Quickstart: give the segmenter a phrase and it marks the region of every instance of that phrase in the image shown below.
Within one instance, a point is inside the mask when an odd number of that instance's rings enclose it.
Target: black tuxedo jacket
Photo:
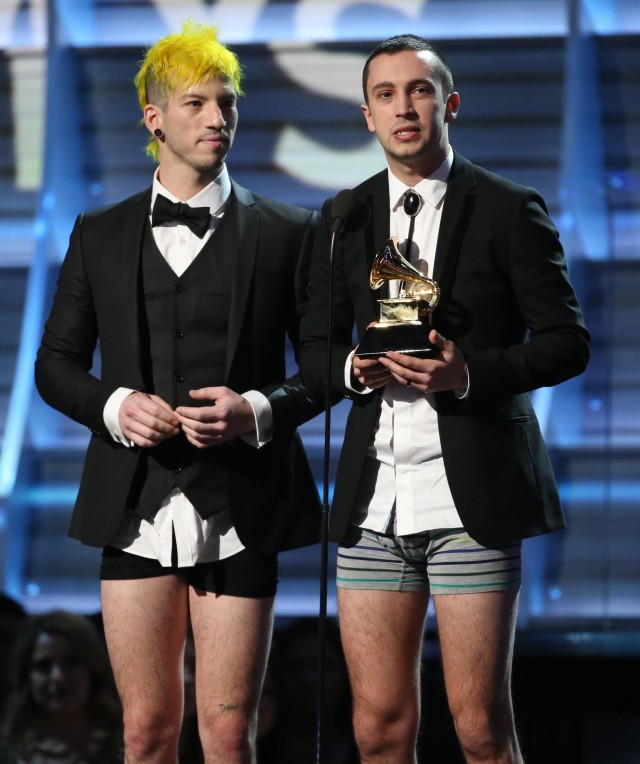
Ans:
[[[298,347],[300,319],[307,299],[308,262],[318,214],[259,197],[234,183],[227,215],[233,216],[236,227],[232,293],[225,365],[225,385],[241,394],[251,388],[265,393],[273,410],[274,440],[258,450],[237,439],[223,446],[232,450],[227,469],[228,496],[233,523],[243,544],[259,552],[269,552],[317,542],[321,523],[318,492],[295,427],[323,409],[323,397],[313,396],[295,375],[287,380],[285,359],[286,336]],[[148,223],[151,189],[114,205],[80,215],[71,234],[69,248],[60,271],[57,289],[36,362],[36,385],[45,402],[91,429],[92,433],[69,534],[89,545],[103,546],[109,543],[123,515],[141,449],[118,446],[104,429],[103,408],[116,387],[148,390],[149,371],[142,323],[141,254],[144,229]],[[100,373],[91,374],[94,352],[99,341]]]
[[[445,468],[456,507],[467,532],[483,545],[503,543],[564,527],[565,523],[550,462],[528,392],[543,386],[554,385],[582,372],[589,358],[589,338],[573,288],[570,284],[559,238],[538,193],[489,173],[456,154],[447,187],[437,244],[433,277],[442,288],[441,301],[433,316],[433,327],[463,350],[470,374],[470,396],[459,401],[452,392],[437,393],[438,420]],[[332,392],[352,398],[330,517],[330,537],[339,542],[347,528],[365,457],[380,410],[380,391],[366,395],[350,394],[344,383],[344,365],[357,337],[361,338],[369,323],[378,319],[378,299],[389,295],[387,285],[374,292],[368,284],[373,257],[389,238],[389,195],[386,170],[354,189],[359,203],[347,229],[337,243],[334,256]],[[331,206],[326,202],[312,258],[310,298],[302,328],[300,368],[304,382],[316,391],[324,391],[325,367],[322,350],[326,342]]]

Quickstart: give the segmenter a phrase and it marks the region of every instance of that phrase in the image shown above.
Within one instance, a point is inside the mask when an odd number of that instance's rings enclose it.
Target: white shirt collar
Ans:
[[[404,195],[409,188],[414,190],[428,203],[435,208],[440,204],[446,192],[447,183],[454,157],[453,151],[450,147],[447,157],[439,167],[429,176],[413,186],[408,186],[396,177],[389,167],[388,172],[390,207],[391,212],[395,212],[404,202]]]
[[[212,215],[218,213],[229,198],[231,194],[231,183],[226,165],[223,165],[221,172],[213,181],[191,198],[186,200],[182,200],[178,198],[166,189],[158,179],[158,169],[155,170],[152,187],[152,195],[151,206],[152,210],[158,192],[173,202],[179,202],[183,201],[194,207],[200,207],[209,206]]]

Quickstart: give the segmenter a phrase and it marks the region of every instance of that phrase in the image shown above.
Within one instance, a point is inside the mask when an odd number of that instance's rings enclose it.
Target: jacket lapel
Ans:
[[[365,231],[365,240],[367,269],[367,280],[376,255],[389,239],[390,231],[389,197],[388,174],[386,169],[371,178],[366,184],[365,202],[370,210],[371,220]],[[387,281],[377,290],[371,291],[373,303],[377,311],[377,300],[388,298],[389,294],[388,282]]]
[[[131,199],[126,206],[118,237],[112,244],[112,254],[115,259],[114,272],[120,272],[120,286],[122,293],[122,300],[117,303],[124,306],[123,325],[130,327],[126,341],[130,343],[133,354],[144,377],[145,366],[140,339],[141,325],[141,313],[144,304],[142,292],[141,273],[141,259],[144,233],[150,211],[151,188],[146,191]],[[144,383],[148,385],[146,378]]]
[[[472,164],[456,153],[447,186],[435,255],[434,278],[441,290],[441,302],[446,303],[449,295],[463,239],[476,198],[476,182]]]
[[[232,361],[236,352],[242,327],[257,256],[261,212],[255,205],[255,200],[251,192],[232,181],[233,197],[229,213],[234,214],[237,246],[234,258],[227,350],[225,365],[225,376],[228,376]]]

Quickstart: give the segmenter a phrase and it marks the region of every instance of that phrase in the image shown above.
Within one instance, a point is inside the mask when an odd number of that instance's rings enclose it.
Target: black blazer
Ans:
[[[447,188],[439,231],[433,277],[442,286],[441,302],[433,316],[434,327],[463,350],[470,374],[470,397],[460,401],[450,392],[437,393],[438,420],[445,468],[456,507],[467,532],[483,545],[503,543],[564,527],[565,523],[552,470],[528,391],[559,383],[583,371],[589,358],[589,338],[573,288],[570,284],[558,235],[537,192],[489,173],[456,154]],[[380,391],[367,395],[350,395],[344,383],[345,362],[354,345],[354,321],[358,338],[378,316],[377,300],[389,294],[386,285],[375,292],[368,287],[372,259],[389,237],[389,193],[386,169],[355,189],[359,203],[350,224],[336,246],[334,257],[332,391],[353,398],[338,469],[330,520],[330,537],[339,542],[347,528],[366,452],[380,409]],[[331,213],[326,202],[312,258],[310,299],[302,328],[300,371],[306,385],[319,392],[324,391],[325,364],[322,357],[327,335],[326,304]]]
[[[257,388],[269,398],[273,412],[274,440],[258,450],[237,439],[226,445],[232,450],[227,483],[232,520],[242,543],[259,552],[268,552],[317,542],[320,528],[320,508],[317,489],[295,427],[322,411],[324,398],[310,394],[297,375],[286,379],[285,344],[287,334],[297,350],[300,320],[307,297],[307,270],[317,214],[257,196],[232,182],[234,199],[227,214],[235,215],[237,250],[233,255],[234,269],[224,384],[240,393]],[[92,430],[91,437],[69,534],[89,545],[104,546],[110,541],[122,517],[141,449],[118,446],[105,429],[102,411],[110,395],[120,386],[145,390],[148,372],[141,321],[141,250],[144,230],[148,220],[151,194],[151,189],[111,206],[80,215],[71,234],[69,248],[59,274],[57,290],[36,361],[36,385],[45,402]],[[98,340],[100,355],[99,376],[90,373]]]

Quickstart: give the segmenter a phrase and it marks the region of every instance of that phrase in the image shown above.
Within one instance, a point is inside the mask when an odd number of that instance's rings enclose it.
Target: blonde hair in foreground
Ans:
[[[178,88],[187,88],[196,83],[215,78],[229,81],[240,96],[241,93],[242,68],[236,55],[218,40],[218,28],[196,23],[189,19],[183,21],[182,31],[164,36],[147,50],[134,81],[140,106],[143,111],[149,102],[165,109],[169,98]],[[159,157],[158,141],[154,136],[150,136],[146,151],[157,163]]]

